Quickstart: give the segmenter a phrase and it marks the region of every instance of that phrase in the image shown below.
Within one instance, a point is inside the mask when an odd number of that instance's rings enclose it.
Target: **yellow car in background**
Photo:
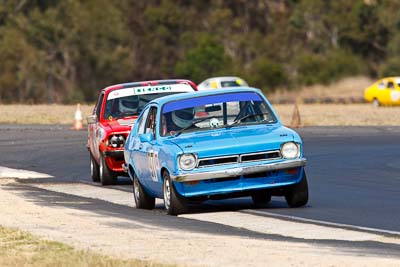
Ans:
[[[364,98],[367,102],[371,102],[374,106],[387,105],[400,105],[400,77],[386,77],[388,78],[383,78],[379,80],[372,85],[365,89]]]
[[[209,78],[199,84],[198,85],[197,87],[199,91],[208,90],[212,90],[222,88],[244,87],[248,87],[248,83],[246,81],[239,77],[233,76],[224,76],[220,77],[215,77]]]

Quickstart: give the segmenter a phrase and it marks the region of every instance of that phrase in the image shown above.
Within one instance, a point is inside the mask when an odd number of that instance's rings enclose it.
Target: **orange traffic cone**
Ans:
[[[299,109],[297,103],[295,103],[294,109],[293,111],[292,118],[290,126],[292,128],[298,128],[302,126],[301,121]]]
[[[77,109],[75,113],[75,118],[73,128],[75,130],[79,130],[83,129],[83,120],[82,113],[80,108],[80,104],[78,102],[77,107]]]

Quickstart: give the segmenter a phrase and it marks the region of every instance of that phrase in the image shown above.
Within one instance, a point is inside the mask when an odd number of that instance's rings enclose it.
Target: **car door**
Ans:
[[[144,134],[153,134],[153,140],[149,141],[141,141],[140,137],[143,133],[138,134],[138,138],[137,142],[138,142],[136,155],[138,159],[135,159],[135,165],[140,165],[140,173],[141,177],[140,181],[149,189],[153,191],[154,185],[156,178],[154,170],[155,167],[154,162],[155,153],[153,147],[155,143],[156,129],[156,123],[157,107],[152,105],[149,109],[148,115],[144,126]]]
[[[145,134],[145,127],[149,111],[149,108],[147,108],[143,111],[143,115],[138,119],[137,123],[138,127],[134,129],[129,140],[128,147],[129,155],[127,155],[130,160],[129,164],[133,164],[135,167],[136,174],[139,178],[140,181],[142,181],[146,171],[147,166],[143,161],[145,159],[142,154],[141,146],[143,146],[140,141],[140,135]]]
[[[100,123],[100,116],[104,97],[104,93],[101,93],[97,102],[94,110],[94,114],[97,118],[96,123],[92,123],[88,125],[89,129],[88,131],[89,139],[89,145],[88,143],[91,153],[98,163],[99,162],[100,156],[99,145],[100,139],[99,135]]]
[[[380,92],[380,96],[378,96],[378,99],[380,103],[387,105],[392,103],[392,93],[394,90],[394,81],[391,79],[385,79],[384,82],[384,87]]]
[[[392,93],[391,98],[392,96],[392,102],[393,100],[394,104],[400,104],[400,79],[398,78],[396,78],[394,79],[395,83],[395,88]]]
[[[388,81],[389,97],[389,103],[387,104],[395,104],[399,102],[400,98],[400,92],[398,89],[398,85],[396,80],[395,79],[391,79],[389,83]]]

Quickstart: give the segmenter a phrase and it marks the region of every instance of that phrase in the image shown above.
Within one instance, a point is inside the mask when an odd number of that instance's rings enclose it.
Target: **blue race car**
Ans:
[[[188,203],[214,199],[250,196],[256,205],[265,205],[270,202],[272,196],[284,196],[290,208],[304,206],[308,201],[308,186],[304,167],[307,160],[303,157],[302,140],[296,132],[283,126],[268,101],[258,89],[244,87],[240,88],[171,95],[151,101],[141,113],[127,140],[124,153],[126,168],[133,182],[133,190],[136,207],[142,209],[153,209],[155,205],[155,198],[163,198],[167,214],[177,215],[188,211]]]

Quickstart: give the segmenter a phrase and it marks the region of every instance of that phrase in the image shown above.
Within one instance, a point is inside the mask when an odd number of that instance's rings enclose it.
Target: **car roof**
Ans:
[[[219,77],[213,77],[206,79],[209,80],[219,80],[223,81],[230,80],[234,80],[238,79],[245,80],[237,76],[221,76]]]
[[[380,82],[380,80],[393,79],[400,79],[400,76],[390,76],[388,77],[384,77],[379,80]]]
[[[179,84],[189,84],[193,89],[193,90],[197,91],[197,87],[195,83],[189,80],[183,79],[167,79],[163,80],[153,80],[145,81],[133,82],[118,84],[112,85],[107,87],[103,89],[104,93],[108,93],[111,91],[119,89],[126,88],[144,86],[164,85]]]
[[[170,95],[158,98],[150,102],[148,104],[155,103],[159,105],[162,105],[171,101],[175,101],[180,100],[196,97],[212,95],[225,94],[231,93],[248,92],[253,92],[260,93],[262,94],[260,89],[249,87],[234,87],[236,88],[223,89],[219,89],[207,91],[198,91],[190,93],[178,94]]]

